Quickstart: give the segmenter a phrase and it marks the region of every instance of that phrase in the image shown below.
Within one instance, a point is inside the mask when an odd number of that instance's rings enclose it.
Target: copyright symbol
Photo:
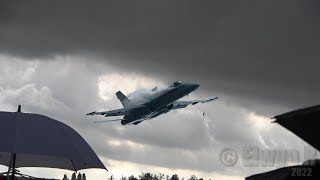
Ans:
[[[238,160],[238,156],[237,152],[231,149],[224,149],[220,152],[219,157],[219,159],[222,164],[227,167],[231,167],[235,165],[236,164]]]

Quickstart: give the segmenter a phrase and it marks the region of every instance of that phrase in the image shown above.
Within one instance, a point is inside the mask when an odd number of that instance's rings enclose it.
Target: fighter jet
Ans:
[[[218,97],[203,100],[181,101],[178,100],[196,90],[199,86],[198,84],[190,83],[184,83],[180,81],[176,81],[171,85],[167,88],[160,90],[156,87],[151,90],[139,90],[126,96],[120,91],[117,92],[116,95],[119,100],[122,104],[124,108],[114,110],[98,112],[91,112],[86,115],[101,115],[106,117],[115,116],[123,116],[123,118],[111,120],[97,121],[94,123],[99,123],[115,121],[121,121],[121,125],[136,125],[146,120],[149,120],[170,111],[187,107],[189,105],[194,105],[198,103],[206,103],[218,99]]]

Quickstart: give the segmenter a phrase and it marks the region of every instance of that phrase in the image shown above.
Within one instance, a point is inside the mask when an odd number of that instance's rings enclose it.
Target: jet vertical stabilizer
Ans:
[[[120,91],[119,90],[116,94],[117,97],[124,107],[125,107],[129,104],[130,100]]]

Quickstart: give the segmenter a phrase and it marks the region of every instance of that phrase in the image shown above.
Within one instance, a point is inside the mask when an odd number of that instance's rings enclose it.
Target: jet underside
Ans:
[[[181,101],[177,101],[197,89],[200,85],[189,83],[184,83],[177,81],[167,88],[162,90],[157,90],[157,86],[150,91],[145,92],[140,98],[143,97],[144,101],[136,102],[140,97],[131,97],[130,95],[134,94],[136,95],[140,93],[140,91],[137,91],[131,94],[127,97],[120,91],[116,92],[117,97],[125,108],[108,111],[100,112],[92,112],[86,115],[102,115],[106,117],[115,116],[123,116],[122,119],[111,120],[99,121],[97,123],[101,122],[120,121],[122,125],[126,125],[131,124],[136,125],[140,123],[145,120],[149,120],[163,114],[175,109],[179,109],[187,107],[189,105],[194,105],[198,103],[206,103],[216,99],[218,97],[205,100]]]

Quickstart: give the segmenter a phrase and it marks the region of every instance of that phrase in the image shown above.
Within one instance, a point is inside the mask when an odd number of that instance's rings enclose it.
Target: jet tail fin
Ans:
[[[124,107],[126,107],[130,101],[121,91],[118,91],[116,94],[117,97]]]

